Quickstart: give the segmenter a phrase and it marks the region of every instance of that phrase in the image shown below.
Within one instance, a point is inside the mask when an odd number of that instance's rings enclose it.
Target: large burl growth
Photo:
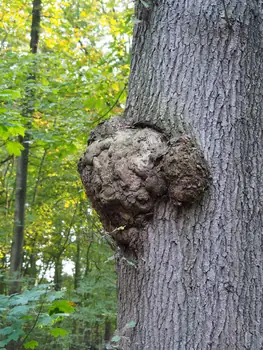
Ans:
[[[126,231],[114,236],[121,243],[129,244],[135,237],[136,228],[146,223],[153,213],[156,200],[172,200],[175,206],[190,204],[200,197],[209,184],[209,172],[205,161],[200,151],[189,136],[182,136],[177,139],[170,140],[163,134],[151,128],[134,128],[126,125],[118,118],[114,118],[98,126],[92,134],[89,141],[89,145],[83,157],[79,162],[79,170],[87,195],[98,213],[107,231],[115,232],[118,227],[125,226]]]

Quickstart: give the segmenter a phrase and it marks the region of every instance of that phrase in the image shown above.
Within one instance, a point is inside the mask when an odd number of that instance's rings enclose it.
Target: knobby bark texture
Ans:
[[[136,244],[121,240],[121,234],[125,235],[125,228],[114,236],[121,247],[118,266],[118,321],[119,349],[126,350],[202,350],[263,349],[263,253],[262,249],[263,201],[262,171],[263,167],[263,113],[263,5],[257,0],[199,0],[195,1],[163,0],[153,0],[148,8],[140,1],[136,2],[135,14],[138,20],[135,26],[128,98],[124,117],[128,125],[155,129],[170,139],[186,134],[196,141],[209,165],[211,180],[209,189],[199,200],[189,204],[175,202],[169,195],[155,196],[151,215],[136,227]],[[80,172],[84,171],[82,161]]]
[[[19,291],[19,284],[18,280],[20,276],[22,264],[23,252],[24,230],[25,212],[27,181],[29,150],[30,135],[27,131],[24,137],[20,137],[20,142],[24,148],[21,153],[21,154],[17,159],[16,182],[15,208],[14,223],[14,229],[10,262],[10,273],[11,277],[17,279],[11,284],[10,293],[15,293]],[[41,0],[34,0],[32,8],[32,19],[31,32],[30,51],[32,54],[36,54],[39,40],[40,22]],[[23,116],[28,119],[27,126],[30,130],[34,109],[34,91],[29,87],[26,92],[26,99],[23,114]],[[36,79],[34,71],[29,74],[28,79],[32,81]]]

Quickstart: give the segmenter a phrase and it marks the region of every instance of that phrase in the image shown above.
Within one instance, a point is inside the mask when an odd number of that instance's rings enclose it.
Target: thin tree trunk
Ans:
[[[12,245],[10,267],[10,273],[12,277],[16,279],[16,282],[12,283],[11,293],[19,292],[19,279],[21,272],[23,252],[23,245],[24,229],[25,207],[26,196],[27,174],[28,163],[29,145],[28,141],[29,141],[28,135],[25,135],[25,137],[19,141],[23,144],[24,148],[17,160],[16,181],[15,209],[14,228],[14,233]]]
[[[75,266],[74,283],[74,289],[76,290],[78,289],[81,277],[81,263],[80,258],[81,260],[80,254],[80,250],[81,246],[80,237],[79,237],[80,235],[78,231],[77,236],[77,243],[76,241],[77,248],[75,260]]]
[[[38,172],[34,189],[32,200],[32,208],[35,205],[37,193],[39,185],[41,178],[42,173],[45,160],[47,153],[47,148],[45,148],[41,159],[39,167]]]
[[[90,242],[87,248],[86,254],[85,265],[84,277],[87,278],[88,278],[88,277],[90,270],[90,251],[92,244],[92,242]]]
[[[36,264],[37,260],[37,255],[32,253],[31,252],[26,263],[24,263],[23,270],[23,276],[28,277],[29,277],[28,285],[33,287],[34,286],[36,282],[38,269]]]
[[[55,269],[54,278],[55,290],[60,291],[62,287],[62,259],[60,255],[55,261]]]
[[[5,276],[6,278],[5,274],[7,267],[6,255],[4,253],[3,255],[0,259],[0,294],[5,294],[6,289]]]
[[[104,340],[105,344],[109,343],[109,342],[111,339],[113,332],[112,333],[112,328],[110,319],[106,318],[105,321],[104,338]]]
[[[30,279],[30,284],[33,285],[35,284],[37,277],[38,270],[36,264],[37,260],[37,256],[35,248],[36,248],[38,237],[38,232],[36,232],[34,237],[32,241],[26,243],[31,245],[31,252],[29,257],[28,259],[28,263],[24,270],[24,275],[26,275],[31,278]],[[33,208],[36,202],[37,193],[43,169],[43,167],[47,152],[47,149],[45,149],[42,156],[39,167],[35,185],[32,198],[31,207],[32,208]]]
[[[75,259],[75,263],[74,284],[74,290],[76,291],[79,287],[81,276],[81,269],[80,252],[81,250],[80,235],[78,231],[76,235],[77,236],[76,243],[77,247]],[[77,319],[73,319],[72,332],[74,336],[72,344],[70,347],[70,350],[74,350],[78,348],[79,341],[80,342],[82,342],[83,336],[83,334],[79,332],[79,325],[81,321]]]
[[[25,211],[28,167],[29,145],[30,135],[26,132],[24,137],[20,137],[20,141],[24,148],[17,160],[16,185],[15,206],[14,229],[10,262],[10,275],[17,280],[11,284],[10,292],[13,293],[18,292],[20,287],[19,278],[21,273],[23,250],[24,231],[25,219]],[[39,40],[40,22],[41,0],[33,0],[31,35],[30,48],[31,53],[36,54]],[[30,128],[34,110],[33,106],[34,104],[34,92],[30,89],[27,90],[27,98],[24,115],[28,120],[28,127]],[[35,74],[31,73],[29,77],[30,80],[35,80]]]

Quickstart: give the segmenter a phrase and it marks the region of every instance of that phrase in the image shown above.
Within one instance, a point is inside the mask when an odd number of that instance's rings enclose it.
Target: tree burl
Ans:
[[[141,128],[135,128],[128,125],[120,118],[113,118],[98,126],[93,132],[90,138],[88,147],[83,157],[79,162],[79,172],[88,197],[101,218],[103,224],[108,232],[114,231],[114,237],[119,243],[128,244],[135,239],[135,228],[139,228],[146,223],[153,213],[156,201],[163,200],[170,200],[177,206],[190,204],[199,199],[209,185],[209,170],[201,152],[196,143],[187,134],[176,139],[168,139],[166,135],[149,127]],[[116,228],[124,226],[127,232],[116,235]]]

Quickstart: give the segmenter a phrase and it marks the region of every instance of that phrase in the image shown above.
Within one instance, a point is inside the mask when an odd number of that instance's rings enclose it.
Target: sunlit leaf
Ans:
[[[56,338],[56,337],[60,336],[62,337],[66,336],[69,332],[66,330],[62,328],[53,328],[55,329],[51,329],[50,332],[52,336]]]
[[[24,344],[24,348],[27,349],[34,349],[40,344],[36,341],[34,340],[30,340],[32,341],[29,341]]]
[[[51,307],[49,309],[49,315],[57,314],[61,314],[65,313],[69,314],[73,312],[75,310],[74,308],[68,300],[57,300],[53,302]]]
[[[19,156],[21,152],[24,148],[22,144],[18,142],[14,141],[7,141],[6,146],[7,149],[9,154],[12,155]]]
[[[17,99],[21,97],[21,95],[19,91],[13,90],[0,90],[0,100],[9,101],[11,99]]]

